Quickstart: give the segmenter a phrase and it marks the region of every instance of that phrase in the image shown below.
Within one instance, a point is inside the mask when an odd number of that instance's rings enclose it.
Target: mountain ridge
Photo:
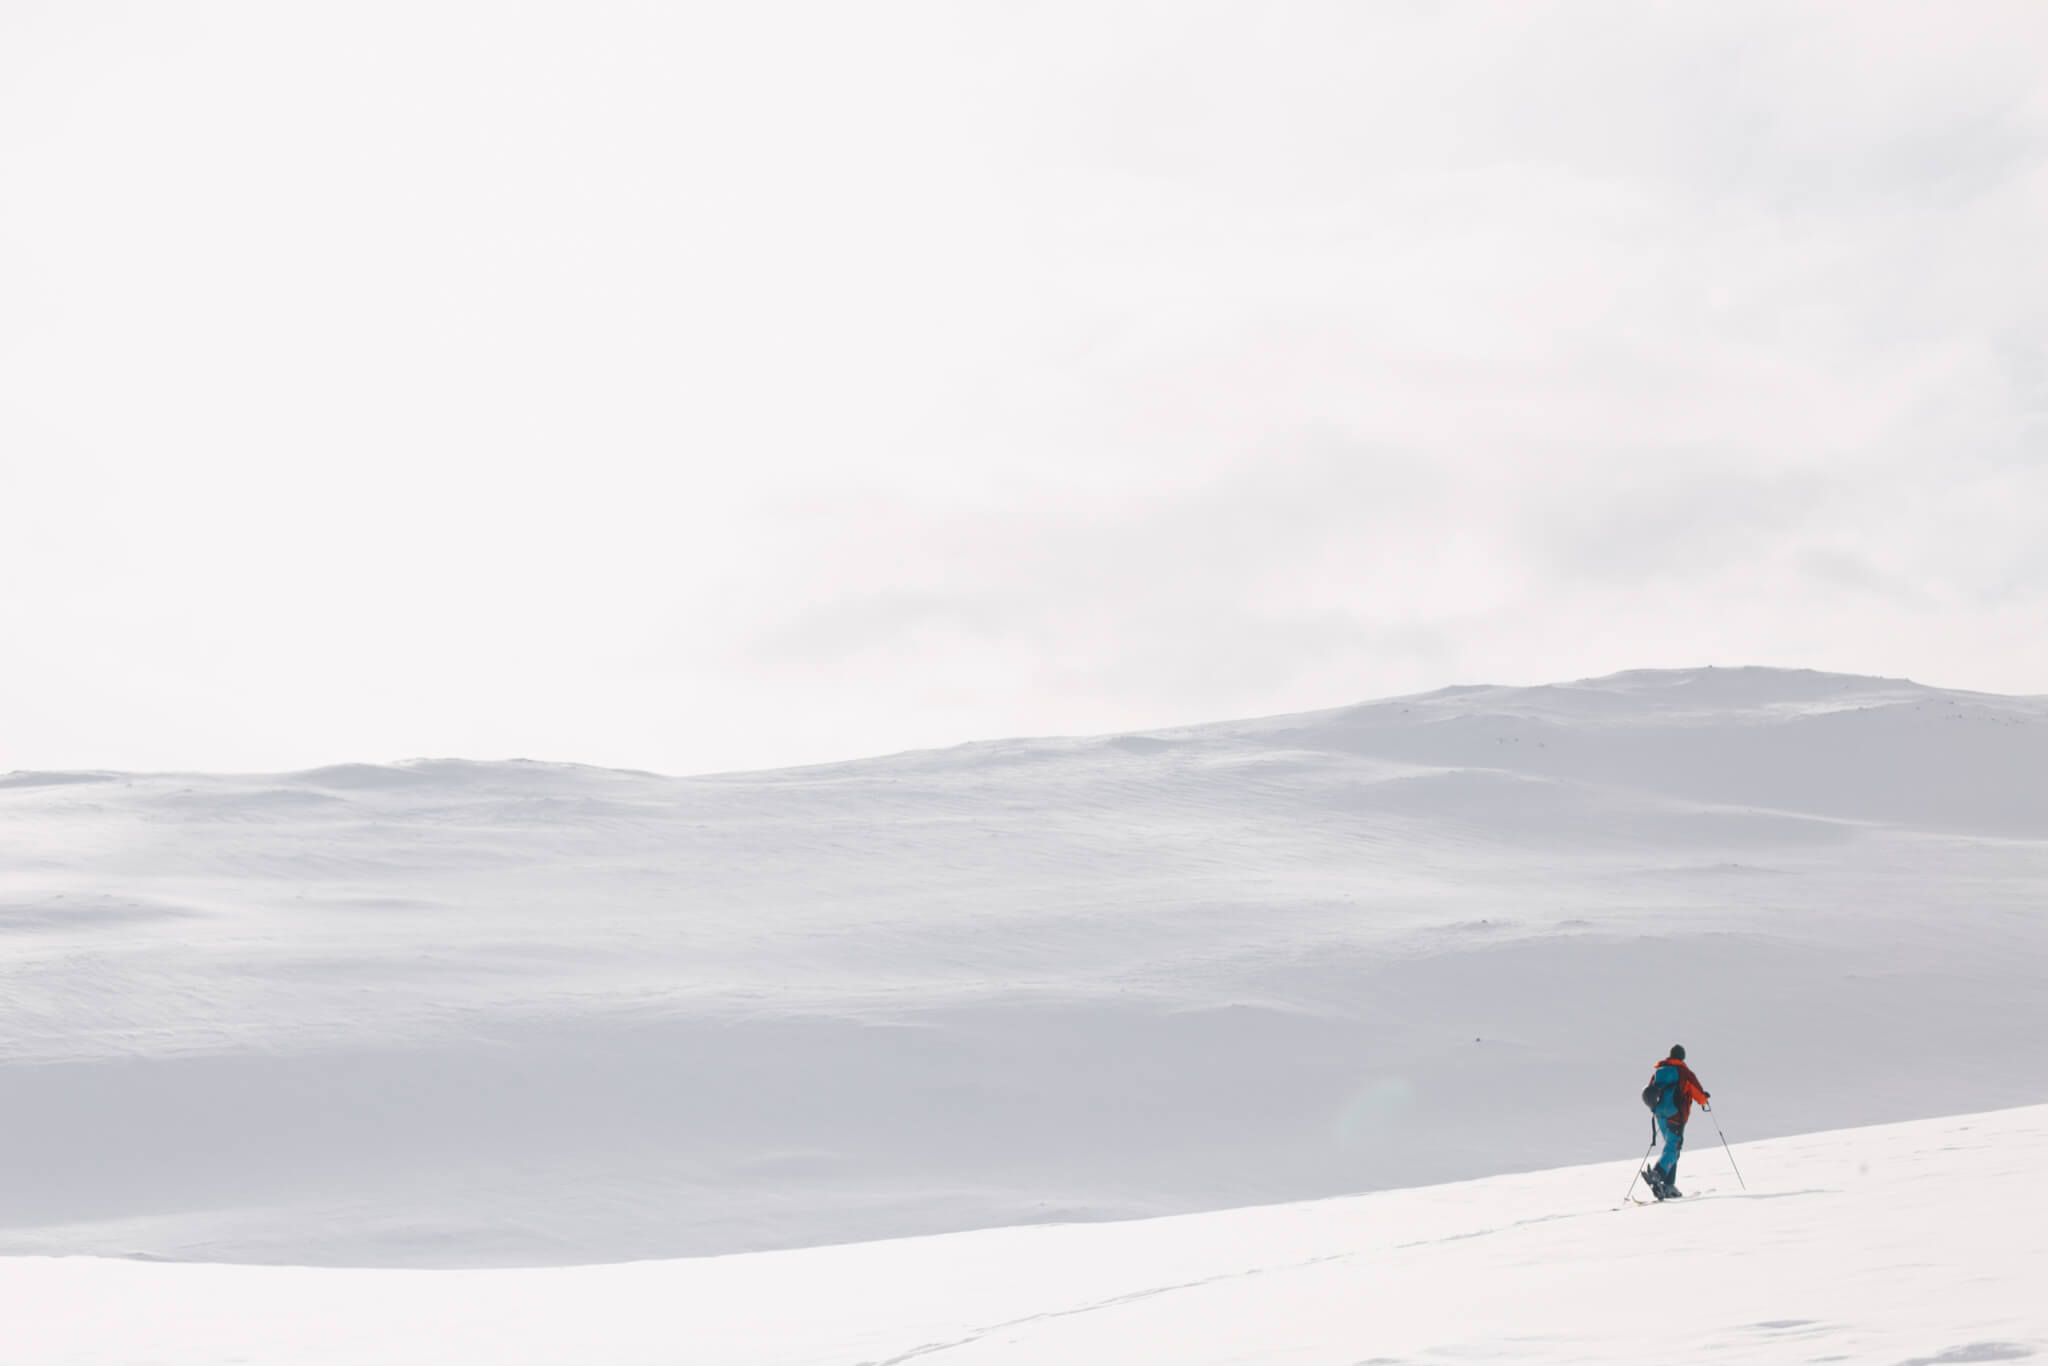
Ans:
[[[1377,714],[1387,709],[1490,699],[1510,704],[1501,714],[1544,715],[1537,703],[1561,699],[1670,700],[1676,691],[1715,683],[1780,684],[1777,694],[1751,700],[1749,706],[1768,715],[1824,698],[1840,701],[1850,689],[1861,689],[1859,707],[1941,697],[1969,703],[2004,705],[2048,721],[2048,694],[2004,694],[1923,684],[1909,679],[1757,665],[1704,665],[1680,668],[1640,668],[1577,679],[1530,685],[1472,683],[1298,711],[1111,731],[1015,735],[912,748],[850,758],[772,767],[669,773],[627,766],[517,757],[486,759],[447,755],[423,755],[388,761],[349,761],[283,771],[63,769],[21,770],[0,774],[0,788],[141,778],[211,777],[288,779],[338,786],[412,782],[437,770],[453,777],[466,771],[495,770],[526,775],[592,773],[655,779],[730,778],[874,764],[972,749],[1043,745],[1077,745],[1122,740],[1172,740],[1291,727],[1328,718]]]

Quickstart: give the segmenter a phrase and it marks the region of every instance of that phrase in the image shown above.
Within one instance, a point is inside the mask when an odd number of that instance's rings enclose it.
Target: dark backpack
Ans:
[[[1643,1102],[1654,1114],[1663,1115],[1675,1113],[1675,1107],[1670,1104],[1677,1082],[1659,1083],[1654,1077],[1643,1090],[1641,1096]]]

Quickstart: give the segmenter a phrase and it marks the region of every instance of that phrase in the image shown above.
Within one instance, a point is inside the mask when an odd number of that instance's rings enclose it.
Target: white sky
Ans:
[[[1006,734],[1097,731],[1308,708],[1455,682],[1538,682],[1641,666],[1773,662],[2024,693],[2048,689],[2048,6],[1892,4],[1023,3],[112,3],[0,2],[0,766],[261,769],[424,754],[554,758],[682,771],[801,762]]]

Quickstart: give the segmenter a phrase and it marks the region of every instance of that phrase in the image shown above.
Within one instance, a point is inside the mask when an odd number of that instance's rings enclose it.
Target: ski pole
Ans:
[[[1732,1155],[1732,1149],[1729,1145],[1718,1123],[1718,1118],[1714,1115],[1710,1104],[1703,1106],[1714,1120],[1717,1132],[1722,1142],[1742,1189],[1746,1192],[1746,1184]]]
[[[1651,1135],[1650,1145],[1646,1149],[1642,1159],[1636,1164],[1636,1168],[1632,1173],[1632,1179],[1624,1197],[1625,1202],[1632,1199],[1634,1186],[1641,1178],[1642,1168],[1646,1163],[1651,1150],[1655,1147],[1658,1138],[1656,1122],[1653,1116],[1651,1122]]]

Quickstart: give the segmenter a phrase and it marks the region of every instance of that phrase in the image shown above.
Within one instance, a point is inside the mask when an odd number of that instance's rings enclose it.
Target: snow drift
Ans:
[[[181,1366],[247,1361],[402,1366],[719,1363],[723,1366],[1013,1366],[1052,1362],[1086,1366],[1330,1366],[1483,1359],[1623,1364],[1871,1362],[1902,1366],[2019,1361],[2048,1348],[2040,1287],[2048,1281],[2048,1226],[2036,1176],[2048,1155],[2048,1107],[1741,1145],[1745,1192],[1711,1143],[1681,1168],[1696,1196],[1670,1205],[1618,1208],[1627,1161],[1357,1197],[1129,1223],[1005,1229],[902,1241],[621,1266],[443,1272],[167,1265],[87,1259],[0,1260],[12,1359],[96,1365],[143,1360]]]
[[[1532,1170],[1622,1154],[1646,1137],[1636,1089],[1675,1039],[1749,1138],[2038,1102],[2048,1093],[2040,964],[2048,961],[2048,703],[1773,669],[1641,672],[1544,689],[1467,688],[1308,715],[1091,739],[1005,741],[820,768],[687,778],[533,763],[408,762],[265,776],[18,774],[0,780],[0,1041],[0,1251],[134,1253],[182,1259],[421,1266],[570,1263],[773,1248],[1038,1221],[1138,1217]]]

